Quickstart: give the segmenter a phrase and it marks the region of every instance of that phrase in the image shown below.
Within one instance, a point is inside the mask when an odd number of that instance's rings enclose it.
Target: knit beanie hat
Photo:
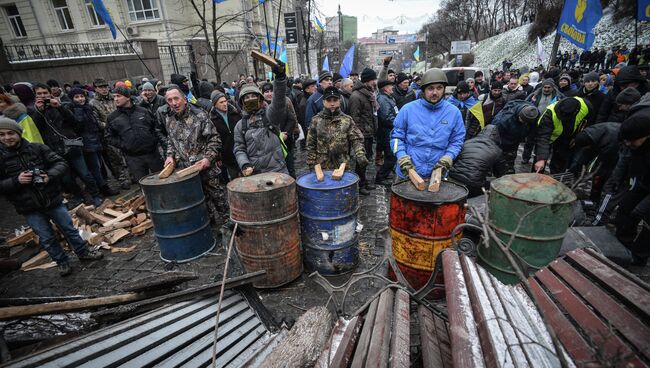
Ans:
[[[73,87],[68,93],[68,97],[72,100],[76,95],[83,95],[85,98],[86,94],[86,91],[81,88],[77,87]]]
[[[518,115],[518,116],[524,123],[529,124],[536,122],[539,116],[539,111],[536,107],[532,106],[524,106],[520,111]]]
[[[19,83],[13,84],[13,90],[15,94],[23,104],[27,106],[32,104],[35,99],[35,95],[32,89],[31,84]]]
[[[571,85],[571,81],[572,81],[570,76],[566,74],[563,74],[565,75],[560,76],[559,80],[563,80],[563,79],[567,81],[569,85],[570,83]]]
[[[456,89],[456,93],[469,93],[469,86],[466,81],[461,81],[457,83]]]
[[[124,86],[119,86],[113,89],[113,94],[116,94],[121,95],[125,97],[131,97],[131,93],[129,89]]]
[[[126,88],[126,84],[122,81],[117,81],[119,82],[116,82],[114,87],[116,88],[121,87],[122,87]]]
[[[273,91],[273,84],[269,83],[266,83],[262,85],[261,89],[262,93],[264,93],[268,91]]]
[[[406,80],[410,79],[408,77],[405,73],[401,72],[399,74],[398,72],[396,79],[396,83],[399,84],[405,80]]]
[[[377,79],[377,75],[375,71],[372,69],[365,67],[361,73],[360,78],[361,82],[364,83]]]
[[[0,129],[3,129],[12,130],[22,135],[23,130],[22,129],[18,124],[17,122],[12,119],[2,116],[0,116]]]
[[[153,84],[147,81],[147,82],[142,85],[142,90],[155,90]]]
[[[646,79],[640,74],[638,67],[635,65],[631,65],[627,66],[623,66],[619,71],[616,77],[617,83],[622,85],[634,82],[642,82]]]
[[[319,73],[319,77],[318,82],[320,82],[329,77],[329,78],[333,78],[333,76],[331,72],[324,70]]]
[[[639,114],[633,114],[622,122],[619,133],[621,139],[626,140],[635,140],[650,135],[650,120],[645,119]]]
[[[558,117],[562,120],[570,119],[575,117],[578,112],[580,108],[580,102],[576,98],[570,97],[560,100],[556,105],[555,110]]]
[[[555,86],[555,84],[553,80],[554,79],[548,78],[547,78],[542,82],[542,86],[548,86],[546,85]]]
[[[599,77],[598,73],[594,72],[591,72],[584,74],[583,78],[584,82],[594,81],[598,82],[599,81]]]
[[[213,106],[221,97],[226,97],[224,93],[223,93],[218,90],[214,90],[211,94],[211,101]]]
[[[641,98],[640,93],[635,88],[629,87],[619,93],[616,99],[616,103],[622,105],[632,105],[638,102]]]

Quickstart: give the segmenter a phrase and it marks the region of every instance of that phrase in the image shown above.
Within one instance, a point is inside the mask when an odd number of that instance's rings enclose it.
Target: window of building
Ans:
[[[73,22],[70,13],[66,0],[52,0],[52,4],[59,23],[60,27],[63,31],[73,30],[74,28]]]
[[[6,13],[14,35],[17,38],[21,38],[28,37],[18,10],[17,6],[12,4],[4,7]]]
[[[85,0],[86,6],[87,11],[92,25],[95,27],[101,27],[105,25],[105,23],[103,19],[99,16],[95,10],[93,5],[92,0]]]
[[[160,19],[160,12],[158,4],[158,0],[127,0],[129,18],[132,22],[152,20],[156,20]]]

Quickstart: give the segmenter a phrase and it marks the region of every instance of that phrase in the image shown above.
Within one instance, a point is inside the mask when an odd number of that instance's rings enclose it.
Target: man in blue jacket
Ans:
[[[322,70],[319,75],[319,84],[317,88],[317,91],[310,96],[307,101],[304,119],[304,127],[305,131],[308,131],[312,118],[318,114],[324,108],[322,96],[324,90],[333,85],[333,80],[332,73],[328,71]]]
[[[394,122],[394,128],[391,135],[391,147],[397,159],[396,174],[402,178],[407,177],[409,169],[414,169],[421,177],[429,177],[434,169],[441,167],[448,170],[459,153],[463,145],[465,134],[465,128],[460,111],[454,106],[444,99],[444,94],[448,81],[444,72],[436,67],[426,71],[421,82],[421,91],[419,99],[404,106],[399,112]]]

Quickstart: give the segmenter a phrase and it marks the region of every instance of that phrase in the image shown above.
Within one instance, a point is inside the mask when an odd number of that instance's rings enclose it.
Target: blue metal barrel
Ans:
[[[186,262],[196,259],[212,250],[216,244],[210,225],[210,220],[206,205],[199,172],[183,178],[179,178],[174,174],[165,179],[159,179],[157,173],[140,179],[140,184],[145,197],[147,207],[154,225],[154,233],[159,243],[161,260],[168,262]]]
[[[332,171],[325,171],[325,181],[318,182],[314,173],[304,174],[297,179],[302,242],[304,250],[304,258],[307,268],[317,271],[324,275],[334,275],[344,273],[352,270],[356,267],[359,258],[357,224],[357,215],[359,207],[358,192],[358,185],[359,177],[353,173],[346,172],[341,180],[337,181],[331,179]]]

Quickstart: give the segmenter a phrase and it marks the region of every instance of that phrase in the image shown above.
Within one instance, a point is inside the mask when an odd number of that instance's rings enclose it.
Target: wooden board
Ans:
[[[163,179],[168,177],[173,173],[175,166],[173,162],[169,162],[158,175],[159,179]]]
[[[437,168],[432,172],[428,189],[429,192],[438,192],[439,190],[442,178],[442,168]]]
[[[426,185],[424,181],[414,169],[410,169],[409,168],[408,173],[409,178],[413,184],[416,188],[418,190],[422,191],[426,189]]]
[[[314,170],[316,175],[317,181],[322,182],[324,179],[324,175],[320,164],[316,164],[314,167]]]
[[[33,240],[38,237],[37,236],[33,231],[31,228],[27,230],[22,234],[6,240],[6,245],[11,246],[9,247],[27,243],[31,240]]]
[[[332,180],[341,180],[344,175],[345,171],[346,164],[345,162],[341,164],[339,168],[333,171],[332,176],[331,175]]]
[[[103,223],[102,226],[104,227],[108,227],[112,225],[123,221],[134,215],[133,211],[131,210],[130,210],[126,213],[122,214],[122,215]]]
[[[347,367],[351,360],[361,329],[363,322],[362,316],[355,316],[350,320],[341,340],[337,350],[331,362],[330,367]]]
[[[395,292],[391,289],[387,289],[380,296],[372,335],[369,346],[366,366],[379,368],[388,367],[388,363],[390,352],[390,341]]]
[[[269,66],[273,67],[277,67],[279,65],[278,64],[275,59],[268,55],[262,53],[256,50],[252,50],[251,53],[251,57]]]
[[[36,265],[40,263],[49,257],[48,253],[45,251],[41,251],[35,256],[31,258],[25,262],[21,265],[21,269],[25,269]]]
[[[131,229],[131,233],[135,235],[140,235],[144,234],[147,230],[153,227],[153,223],[151,219],[149,219]]]
[[[140,208],[141,206],[145,204],[145,200],[144,195],[140,195],[132,200],[129,205],[128,207],[130,211],[134,211],[134,212]]]
[[[368,350],[373,331],[373,327],[375,322],[379,298],[375,298],[371,303],[365,318],[365,320],[353,359],[351,366],[351,368],[362,368],[366,367],[366,363],[368,356]]]
[[[104,214],[109,215],[114,217],[118,217],[124,214],[124,212],[123,212],[108,208],[104,209]]]
[[[397,289],[395,292],[392,329],[391,333],[389,365],[392,368],[410,368],[410,302],[408,293],[403,290]]]
[[[98,227],[97,232],[104,234],[112,231],[117,229],[130,227],[134,225],[129,221],[120,221],[122,222],[115,223],[107,227]]]
[[[192,174],[201,171],[201,164],[198,162],[193,165],[189,167],[183,169],[176,172],[176,175],[180,178],[191,175]]]
[[[135,250],[136,246],[137,245],[134,245],[130,247],[112,247],[111,249],[111,253],[131,252],[131,251]]]
[[[39,265],[33,266],[26,268],[22,269],[22,271],[26,272],[39,269],[47,269],[52,268],[57,266],[57,263],[53,261],[51,262]]]
[[[116,243],[128,235],[130,235],[130,231],[123,229],[117,229],[105,235],[106,240],[109,245],[112,245]]]

